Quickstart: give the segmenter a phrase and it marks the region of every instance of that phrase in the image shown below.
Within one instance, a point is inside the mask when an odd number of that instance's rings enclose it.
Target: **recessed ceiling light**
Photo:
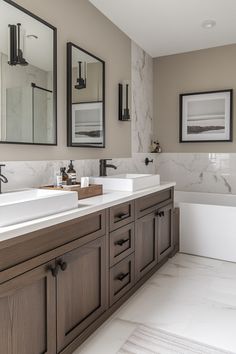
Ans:
[[[202,27],[205,29],[210,29],[216,26],[216,21],[214,20],[206,20],[202,22]]]

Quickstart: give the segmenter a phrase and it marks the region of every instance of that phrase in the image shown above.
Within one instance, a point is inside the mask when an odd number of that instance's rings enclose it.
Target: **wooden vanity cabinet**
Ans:
[[[77,337],[107,309],[107,283],[106,254],[106,242],[105,236],[65,254],[57,259],[56,262],[60,267],[56,280],[57,316],[57,348],[59,353],[63,349]]]
[[[0,354],[52,354],[59,353],[70,343],[75,339],[106,310],[108,302],[107,297],[106,241],[105,236],[62,255],[54,260],[1,284],[0,289]]]
[[[0,354],[70,354],[125,301],[163,264],[173,252],[173,189],[168,189],[133,201],[124,203],[108,209],[37,231],[19,238],[19,242],[11,242],[0,249]]]
[[[56,354],[56,300],[55,289],[56,280],[52,275],[50,269],[55,267],[55,262],[50,262],[25,273],[0,285],[0,354]]]
[[[159,192],[153,193],[137,199],[135,201],[135,214],[137,219],[142,217],[152,212],[156,212],[158,208],[168,204],[173,203],[174,188],[169,188]]]
[[[174,248],[173,226],[173,222],[174,212],[173,204],[168,204],[168,205],[158,210],[157,215],[157,225],[158,243],[157,248],[158,258],[158,262],[160,262],[172,252]]]
[[[136,224],[135,237],[135,277],[137,281],[146,274],[157,264],[158,258],[157,259],[158,253],[158,247],[157,218],[155,213],[151,213],[137,220]]]
[[[131,254],[134,253],[135,235],[135,226],[134,222],[110,233],[109,237],[109,241],[110,247],[109,246],[110,256],[110,265],[111,267],[125,258]]]
[[[117,229],[134,221],[134,201],[129,201],[131,202],[122,203],[110,208],[109,213],[109,231],[113,231]]]
[[[135,229],[135,268],[136,282],[138,281],[152,270],[157,264],[170,255],[174,248],[173,231],[173,213],[174,209],[173,204],[173,189],[168,189],[136,200],[135,203],[136,224]]]
[[[120,262],[110,269],[110,305],[114,304],[117,301],[129,290],[133,287],[135,279],[134,266],[134,254],[131,254],[131,255],[127,257],[122,261]]]
[[[108,306],[108,259],[107,255],[108,239],[105,233],[106,225],[105,210],[101,219],[101,212],[59,225],[53,230],[58,236],[58,243],[63,245],[51,250],[51,242],[48,243],[48,251],[2,271],[0,279],[0,354],[49,354],[64,353],[64,349],[77,338],[95,321],[104,313]],[[90,233],[86,232],[83,225],[89,221],[95,220],[94,224],[89,226]],[[57,240],[51,228],[45,229],[45,233],[50,233],[53,240]],[[23,245],[21,243],[11,247],[13,254]],[[38,245],[40,235],[36,237],[35,244]],[[29,234],[29,241],[33,242],[33,235]],[[82,230],[87,236],[80,237]],[[100,224],[96,225],[99,217]],[[101,230],[105,231],[101,237]],[[73,234],[73,241],[69,240]],[[74,239],[77,232],[78,238]],[[32,254],[37,250],[33,249]],[[26,244],[27,252],[28,257],[28,249]]]

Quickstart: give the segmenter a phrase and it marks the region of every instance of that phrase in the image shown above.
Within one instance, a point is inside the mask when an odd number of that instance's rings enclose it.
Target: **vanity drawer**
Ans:
[[[70,242],[85,237],[88,242],[106,234],[106,211],[103,210],[98,212],[91,214],[62,223],[46,228],[24,235],[16,239],[16,243],[0,250],[0,271],[6,270],[21,263],[53,250]]]
[[[110,208],[110,218],[109,216],[110,222],[110,231],[112,231],[130,223],[134,221],[134,201],[129,201],[131,202],[124,203]]]
[[[119,262],[123,259],[128,256],[132,253],[134,252],[134,223],[125,226],[117,230],[110,233],[109,241],[110,245],[110,266],[112,266]]]
[[[155,193],[151,194],[141,198],[137,199],[135,203],[135,207],[136,217],[139,218],[154,211],[155,211],[156,208],[169,203],[173,200],[173,192],[174,192],[173,188],[171,188]]]
[[[128,290],[132,288],[134,284],[134,254],[133,254],[128,257],[110,269],[110,306],[114,303],[125,294]]]

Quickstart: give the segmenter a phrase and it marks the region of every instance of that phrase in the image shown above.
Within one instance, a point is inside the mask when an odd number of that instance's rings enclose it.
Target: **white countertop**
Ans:
[[[5,227],[0,227],[0,242],[12,240],[19,236],[38,230],[74,219],[80,217],[120,204],[128,201],[142,197],[146,195],[150,194],[172,187],[177,184],[173,182],[162,182],[161,184],[155,187],[150,188],[134,192],[114,191],[107,191],[105,190],[103,195],[95,197],[84,199],[78,202],[78,208],[58,214],[54,214],[43,218],[33,220],[18,224]]]

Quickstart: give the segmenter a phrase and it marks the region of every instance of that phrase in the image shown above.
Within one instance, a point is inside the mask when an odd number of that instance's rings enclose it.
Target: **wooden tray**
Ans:
[[[92,184],[87,187],[82,188],[80,187],[80,183],[79,183],[75,185],[68,185],[60,187],[52,186],[54,185],[44,186],[43,186],[39,188],[46,189],[56,190],[71,191],[76,191],[78,194],[78,198],[79,200],[96,196],[104,194],[103,193],[103,186],[98,184]]]

